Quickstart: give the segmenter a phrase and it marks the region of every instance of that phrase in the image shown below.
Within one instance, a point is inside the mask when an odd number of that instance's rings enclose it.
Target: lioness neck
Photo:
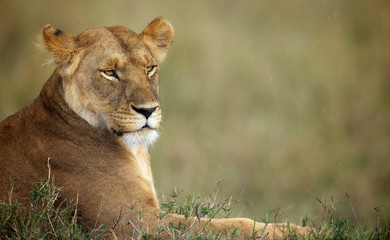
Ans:
[[[63,80],[59,73],[62,69],[57,68],[49,79],[45,84],[41,92],[39,97],[42,102],[43,106],[48,112],[51,115],[56,114],[61,117],[61,119],[67,122],[68,124],[77,129],[88,129],[92,134],[92,126],[85,121],[80,121],[80,118],[74,111],[67,103],[64,98],[65,92],[64,94]]]
[[[136,168],[138,168],[138,172],[139,172],[141,177],[147,185],[151,188],[154,195],[154,197],[156,201],[156,205],[158,208],[158,202],[156,192],[154,185],[153,179],[150,162],[150,155],[147,146],[143,145],[138,145],[130,146],[126,146],[130,152],[134,157],[134,163]]]

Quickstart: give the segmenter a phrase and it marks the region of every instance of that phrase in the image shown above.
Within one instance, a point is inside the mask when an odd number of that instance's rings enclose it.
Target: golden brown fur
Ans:
[[[38,98],[18,112],[4,120],[0,125],[0,200],[5,201],[8,197],[10,176],[15,185],[12,198],[24,201],[29,195],[28,191],[38,182],[47,176],[47,162],[49,157],[55,184],[62,187],[61,198],[78,198],[78,208],[81,215],[82,224],[89,228],[102,224],[113,225],[122,209],[142,210],[142,227],[151,232],[160,223],[155,214],[160,211],[154,188],[147,146],[157,138],[157,132],[161,119],[161,112],[158,94],[159,86],[159,71],[158,66],[165,58],[167,49],[172,42],[174,33],[171,25],[161,18],[156,18],[140,35],[122,26],[92,28],[74,37],[48,25],[43,29],[42,40],[44,47],[54,55],[57,68],[44,86]],[[215,219],[209,223],[208,228],[216,230],[228,227],[239,227],[240,233],[252,233],[254,221],[247,219]],[[162,221],[171,222],[176,225],[180,222],[187,223],[205,224],[208,220],[186,219],[182,216],[172,214],[165,217]],[[281,225],[268,225],[266,230],[272,237],[282,236]],[[130,220],[138,226],[136,216],[129,215],[122,219],[125,234],[130,232],[132,227],[126,223]],[[256,223],[256,230],[264,229],[265,223]],[[307,232],[306,228],[296,228],[302,232]]]

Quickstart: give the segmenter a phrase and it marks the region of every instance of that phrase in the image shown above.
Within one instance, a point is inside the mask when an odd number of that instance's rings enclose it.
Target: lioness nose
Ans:
[[[138,108],[134,106],[131,106],[133,110],[145,116],[147,120],[153,112],[154,112],[157,107],[147,108]]]

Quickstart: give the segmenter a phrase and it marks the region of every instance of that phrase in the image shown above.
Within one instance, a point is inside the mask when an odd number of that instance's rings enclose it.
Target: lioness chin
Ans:
[[[101,224],[112,225],[118,218],[119,212],[129,209],[142,212],[142,223],[137,223],[139,217],[129,214],[120,219],[124,227],[114,235],[124,237],[132,231],[134,226],[142,226],[144,231],[154,232],[162,224],[171,223],[176,226],[180,224],[196,224],[200,230],[207,223],[206,230],[215,231],[227,228],[237,228],[241,235],[252,234],[254,230],[271,238],[282,237],[286,225],[257,223],[247,219],[206,219],[186,218],[180,215],[170,214],[161,219],[157,217],[160,210],[154,187],[150,164],[150,158],[147,147],[157,139],[161,116],[161,109],[159,95],[159,65],[165,58],[167,49],[172,42],[174,34],[172,26],[162,18],[155,18],[140,35],[122,26],[100,27],[87,30],[75,37],[47,24],[42,31],[42,44],[54,57],[57,67],[36,99],[18,112],[1,122],[0,127],[0,200],[7,201],[10,189],[9,178],[14,182],[13,198],[23,202],[29,197],[29,191],[33,185],[47,176],[47,162],[50,157],[51,172],[56,184],[62,188],[61,198],[78,198],[78,206],[81,222],[88,229]],[[307,233],[310,229],[289,225],[300,233]]]

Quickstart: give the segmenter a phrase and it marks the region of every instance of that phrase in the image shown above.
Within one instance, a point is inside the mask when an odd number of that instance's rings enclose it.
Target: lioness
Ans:
[[[115,235],[124,237],[132,231],[134,226],[142,226],[144,231],[152,232],[162,224],[171,222],[175,225],[184,224],[196,224],[200,227],[207,223],[206,229],[217,231],[226,228],[239,228],[240,234],[252,234],[254,228],[272,238],[282,237],[285,225],[256,223],[249,219],[199,219],[170,214],[161,219],[156,216],[160,211],[151,173],[150,158],[147,147],[157,139],[161,116],[161,109],[159,95],[159,64],[165,59],[167,50],[173,39],[174,31],[171,25],[162,18],[155,18],[140,35],[123,26],[99,27],[87,30],[75,37],[49,25],[45,26],[42,32],[42,42],[44,47],[53,54],[57,67],[36,99],[18,112],[4,120],[0,125],[0,200],[7,201],[10,189],[9,178],[14,182],[13,198],[22,201],[29,197],[29,192],[36,183],[47,176],[47,162],[50,157],[51,173],[55,180],[55,184],[62,187],[61,198],[78,198],[78,209],[81,215],[82,224],[88,228],[103,224],[111,225],[117,220],[121,210],[132,209],[142,211],[142,224],[138,224],[139,218],[130,214],[123,217],[124,231],[117,231]],[[305,234],[310,229],[289,225],[300,232]]]

